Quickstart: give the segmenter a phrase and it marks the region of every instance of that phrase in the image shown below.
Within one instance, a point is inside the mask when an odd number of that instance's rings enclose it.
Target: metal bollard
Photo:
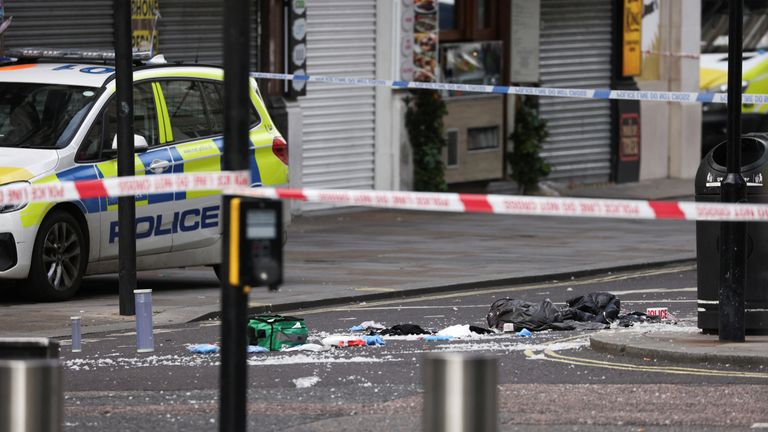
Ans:
[[[58,359],[60,352],[60,345],[58,341],[40,337],[5,337],[0,339],[0,360],[38,359],[43,359],[47,358],[54,359]]]
[[[81,316],[72,316],[71,319],[71,352],[76,353],[82,351],[81,344]]]
[[[62,369],[59,360],[43,359],[33,360],[0,360],[0,431],[27,432],[61,432],[63,428],[63,394]]]
[[[152,321],[152,290],[134,290],[135,300],[137,350],[138,353],[154,352],[153,322]]]
[[[425,359],[423,367],[424,403],[422,424],[424,432],[496,432],[498,428],[497,407],[497,362],[495,358],[482,355],[455,353],[437,353],[428,355]]]

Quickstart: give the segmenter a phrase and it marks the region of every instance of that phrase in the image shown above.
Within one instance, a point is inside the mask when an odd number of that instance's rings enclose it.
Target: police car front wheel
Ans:
[[[30,294],[35,299],[45,301],[60,301],[72,297],[78,289],[85,271],[88,258],[88,249],[86,239],[80,226],[72,215],[63,211],[55,211],[46,218],[41,225],[35,243],[31,268],[29,276]]]

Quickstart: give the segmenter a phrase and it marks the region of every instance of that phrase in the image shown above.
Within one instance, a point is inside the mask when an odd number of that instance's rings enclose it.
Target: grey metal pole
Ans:
[[[425,359],[423,367],[424,403],[422,424],[424,432],[496,432],[498,428],[497,409],[497,363],[495,358],[483,355],[456,353],[429,354]]]
[[[117,139],[118,155],[117,159],[118,177],[131,177],[135,175],[134,159],[133,96],[132,37],[131,22],[131,0],[115,0],[115,46],[117,121]],[[136,288],[136,251],[135,196],[118,197],[119,298],[119,314],[125,316],[135,316],[133,292]]]
[[[248,296],[246,287],[230,285],[229,268],[229,242],[231,234],[230,217],[230,196],[224,196],[222,216],[223,225],[222,260],[222,336],[220,378],[220,431],[225,432],[245,432],[247,423],[246,403],[247,399],[247,361],[246,357],[247,339],[246,331]],[[224,5],[224,95],[225,103],[223,169],[230,171],[244,171],[250,169],[248,125],[249,101],[250,9],[248,0],[225,0]]]
[[[741,172],[741,117],[743,18],[743,0],[729,0],[729,46],[728,69],[728,132],[727,155],[727,175],[721,186],[721,201],[729,203],[746,202],[747,186]],[[746,222],[723,222],[721,226],[721,274],[719,296],[719,341],[741,342],[745,341],[745,300],[744,296],[746,267]]]
[[[62,369],[58,360],[44,359],[37,360],[6,360],[0,361],[0,431],[29,432],[59,432],[63,430],[63,390]]]

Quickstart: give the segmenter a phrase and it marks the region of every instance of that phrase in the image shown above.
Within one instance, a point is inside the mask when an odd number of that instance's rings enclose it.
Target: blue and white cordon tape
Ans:
[[[292,74],[253,72],[250,76],[260,79],[282,80],[327,83],[339,85],[385,87],[400,89],[423,89],[457,91],[479,93],[529,95],[570,98],[607,100],[628,100],[670,102],[727,103],[727,93],[695,92],[672,92],[595,89],[551,88],[512,86],[496,86],[404,81],[382,80],[347,77],[332,77],[315,75],[311,76]],[[768,104],[768,94],[742,94],[742,104]]]

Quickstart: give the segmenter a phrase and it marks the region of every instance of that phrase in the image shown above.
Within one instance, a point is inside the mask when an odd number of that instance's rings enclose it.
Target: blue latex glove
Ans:
[[[199,354],[203,354],[218,353],[220,348],[218,346],[210,344],[199,344],[195,345],[192,345],[187,348],[189,352]]]
[[[381,335],[374,335],[372,336],[362,336],[363,340],[365,340],[366,344],[366,345],[370,346],[381,345],[385,345],[385,342]]]
[[[264,353],[269,352],[269,350],[263,347],[250,345],[249,347],[248,345],[247,352],[250,353]]]
[[[516,335],[520,337],[530,337],[532,336],[532,332],[531,332],[527,329],[524,328],[524,329],[517,333]]]
[[[426,336],[422,339],[425,341],[431,342],[446,341],[451,341],[453,338],[449,336],[435,335],[428,335],[430,336]]]

